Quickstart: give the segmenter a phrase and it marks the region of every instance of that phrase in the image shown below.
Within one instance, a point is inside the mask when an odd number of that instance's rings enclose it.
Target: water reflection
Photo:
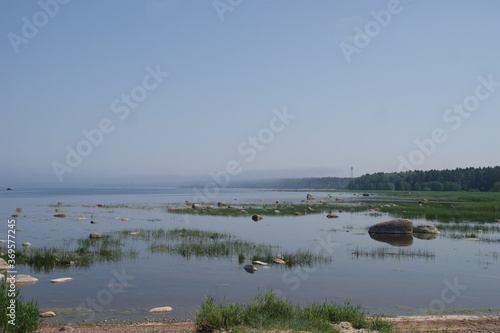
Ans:
[[[387,234],[369,233],[370,237],[375,240],[379,242],[383,242],[393,246],[403,247],[405,246],[409,246],[413,244],[413,236],[410,234]]]
[[[423,240],[432,240],[436,238],[440,234],[427,233],[417,233],[413,234],[415,238],[417,238]]]

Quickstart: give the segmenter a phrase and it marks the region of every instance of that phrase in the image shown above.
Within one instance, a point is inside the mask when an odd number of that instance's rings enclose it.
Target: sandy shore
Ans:
[[[388,318],[386,319],[392,322],[403,332],[417,332],[440,331],[455,332],[459,333],[466,332],[500,332],[500,316],[472,316],[455,315],[451,316],[403,316]],[[62,331],[80,333],[106,332],[111,333],[149,333],[156,332],[183,333],[191,333],[195,332],[195,327],[193,322],[184,322],[180,323],[148,323],[105,325],[93,325],[71,326],[65,330],[61,330],[64,325],[42,325],[37,332],[52,333]],[[355,332],[348,324],[336,326],[344,333]]]

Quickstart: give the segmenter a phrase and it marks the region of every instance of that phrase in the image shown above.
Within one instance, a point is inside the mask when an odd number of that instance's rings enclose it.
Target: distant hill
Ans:
[[[347,188],[351,190],[361,190],[365,191],[374,190],[395,190],[422,191],[426,190],[439,191],[492,191],[496,192],[500,191],[500,166],[495,167],[475,168],[458,168],[454,170],[413,171],[394,173],[383,173],[367,174],[353,180],[348,184]]]

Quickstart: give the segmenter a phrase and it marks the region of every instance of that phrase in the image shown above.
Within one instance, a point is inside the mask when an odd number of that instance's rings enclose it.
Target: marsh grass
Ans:
[[[0,300],[0,318],[0,331],[3,332],[17,332],[15,333],[35,332],[42,321],[39,317],[39,309],[36,301],[24,301],[20,296],[18,290],[13,297],[9,297],[9,292],[6,288],[5,282],[3,279],[1,283]],[[15,302],[15,325],[11,325],[9,322],[12,318],[8,317],[8,308],[11,304],[12,298]]]
[[[263,204],[265,205],[251,204],[239,205],[234,208],[230,208],[224,207],[212,209],[194,209],[190,207],[179,207],[175,210],[169,210],[164,206],[164,210],[174,214],[208,215],[209,216],[225,216],[229,217],[244,216],[251,216],[255,214],[266,216],[294,216],[297,211],[303,215],[314,214],[319,214],[332,209],[332,204],[321,204],[317,201],[306,204]],[[274,212],[278,209],[279,213]],[[207,204],[201,204],[204,206]],[[243,209],[246,212],[242,212]]]
[[[351,253],[353,257],[369,257],[375,259],[383,259],[387,257],[392,257],[401,258],[399,257],[408,258],[435,258],[435,253],[436,252],[422,249],[406,248],[395,248],[383,247],[375,249],[368,251],[359,249],[357,246]]]
[[[62,249],[54,247],[35,248],[31,248],[16,251],[16,264],[26,264],[38,271],[43,270],[47,272],[56,267],[61,268],[73,266],[80,266],[87,267],[95,262],[112,261],[116,261],[137,256],[138,252],[131,248],[125,249],[120,240],[107,234],[100,239],[94,239],[86,238],[76,240],[77,245],[74,249],[68,248]],[[5,253],[8,251],[1,251]]]
[[[154,253],[160,253],[165,252],[171,254],[176,254],[188,258],[193,256],[198,257],[214,257],[219,258],[238,257],[238,262],[242,263],[246,258],[250,258],[271,263],[276,254],[276,246],[262,244],[241,240],[231,234],[206,231],[195,229],[175,229],[171,230],[162,230],[142,231],[143,238],[156,240],[147,248]],[[290,267],[298,265],[310,265],[321,262],[330,262],[333,258],[324,256],[320,254],[305,250],[298,250],[293,252],[286,252],[282,253],[286,266]],[[171,242],[160,242],[159,239],[171,240]],[[124,235],[130,235],[130,231],[124,231]]]
[[[371,319],[361,310],[360,306],[352,306],[348,301],[342,305],[326,302],[321,304],[293,305],[286,299],[280,297],[270,289],[263,296],[260,292],[249,304],[232,303],[226,300],[218,304],[214,296],[208,296],[196,314],[195,324],[197,330],[210,332],[222,330],[238,331],[242,330],[255,329],[260,331],[279,330],[307,331],[312,332],[338,332],[330,325],[348,320],[355,328],[362,328],[384,332],[389,332],[393,331],[393,325],[378,318]]]

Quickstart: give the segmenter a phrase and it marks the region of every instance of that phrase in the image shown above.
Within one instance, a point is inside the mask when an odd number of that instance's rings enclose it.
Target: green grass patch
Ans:
[[[232,234],[207,231],[196,229],[176,229],[166,230],[162,229],[150,230],[144,230],[140,229],[135,237],[140,237],[153,241],[148,249],[154,253],[167,253],[180,255],[187,258],[193,257],[212,257],[223,258],[238,257],[238,262],[242,263],[247,258],[271,263],[277,252],[277,246],[262,244],[241,240]],[[281,252],[288,267],[300,265],[310,265],[318,263],[324,263],[332,261],[333,258],[307,250],[299,250],[292,252]],[[120,234],[131,236],[132,231],[128,230],[120,231]],[[168,242],[160,240],[167,240]]]
[[[423,249],[405,248],[382,247],[368,251],[359,249],[359,246],[351,252],[354,257],[369,257],[375,259],[383,259],[387,257],[393,257],[398,258],[402,257],[407,258],[435,258],[435,252]]]
[[[227,301],[218,304],[214,296],[207,297],[198,310],[195,321],[196,329],[200,331],[212,331],[227,330],[236,331],[252,329],[261,331],[266,330],[286,330],[316,332],[339,332],[333,328],[332,324],[347,321],[351,323],[355,329],[363,328],[371,330],[377,330],[382,333],[393,331],[393,325],[378,318],[370,318],[361,310],[360,306],[353,306],[348,302],[342,305],[326,302],[319,304],[314,303],[303,306],[291,304],[287,299],[279,297],[274,291],[268,290],[264,295],[260,293],[248,304],[240,304]]]
[[[12,294],[9,289],[6,289],[5,281],[3,279],[1,283],[0,300],[0,325],[0,332],[14,332],[18,333],[35,332],[42,321],[39,317],[39,309],[36,301],[24,301],[20,296],[18,291]],[[7,307],[14,305],[14,311],[10,311]],[[8,315],[12,313],[16,314],[15,315],[14,319]]]

